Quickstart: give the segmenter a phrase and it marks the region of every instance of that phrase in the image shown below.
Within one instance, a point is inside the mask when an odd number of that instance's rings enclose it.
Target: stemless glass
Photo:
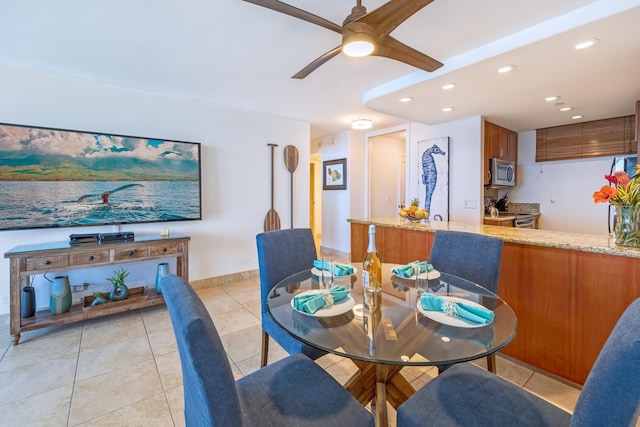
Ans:
[[[333,264],[331,256],[322,258],[323,263],[321,272],[322,278],[321,276],[323,286],[326,288],[329,288],[333,286],[333,280],[334,282],[333,273]]]
[[[420,262],[416,261],[413,266],[414,270],[415,278],[415,287],[419,295],[426,291],[428,287],[428,266],[425,272],[424,276],[421,276],[420,269]]]

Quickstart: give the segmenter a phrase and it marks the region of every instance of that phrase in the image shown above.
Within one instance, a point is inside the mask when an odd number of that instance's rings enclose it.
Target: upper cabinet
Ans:
[[[544,161],[632,154],[637,153],[637,149],[635,115],[614,118],[540,129],[536,130],[536,161]]]
[[[484,121],[484,162],[485,174],[484,185],[490,185],[490,166],[489,162],[491,158],[497,158],[510,161],[517,163],[517,144],[518,136],[516,132],[510,130],[487,121]]]

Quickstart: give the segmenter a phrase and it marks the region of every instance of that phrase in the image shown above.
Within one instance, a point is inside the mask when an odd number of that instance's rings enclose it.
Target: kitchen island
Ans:
[[[376,245],[382,262],[403,264],[417,259],[424,260],[429,256],[435,230],[451,230],[477,233],[501,238],[504,242],[498,295],[513,308],[518,318],[518,332],[515,339],[503,350],[503,354],[577,385],[582,385],[604,343],[624,309],[635,299],[640,297],[640,249],[617,246],[609,235],[595,235],[483,225],[472,225],[449,222],[432,222],[412,223],[399,218],[348,219],[351,224],[351,261],[361,262],[366,252],[369,224],[376,224]],[[459,257],[464,263],[464,253]]]

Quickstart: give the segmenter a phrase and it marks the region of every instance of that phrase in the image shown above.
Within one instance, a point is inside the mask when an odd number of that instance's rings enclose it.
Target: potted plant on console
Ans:
[[[107,279],[112,283],[113,287],[108,298],[112,301],[118,301],[126,299],[129,295],[129,290],[125,283],[125,278],[130,274],[122,266],[121,269],[117,271],[114,271],[114,275]]]

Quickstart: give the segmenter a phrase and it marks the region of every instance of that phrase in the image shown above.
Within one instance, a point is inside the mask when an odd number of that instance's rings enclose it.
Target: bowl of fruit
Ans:
[[[411,201],[411,205],[408,207],[400,209],[399,215],[403,218],[411,222],[419,222],[424,219],[428,219],[429,214],[427,210],[419,208],[419,202],[417,198],[415,198]]]

